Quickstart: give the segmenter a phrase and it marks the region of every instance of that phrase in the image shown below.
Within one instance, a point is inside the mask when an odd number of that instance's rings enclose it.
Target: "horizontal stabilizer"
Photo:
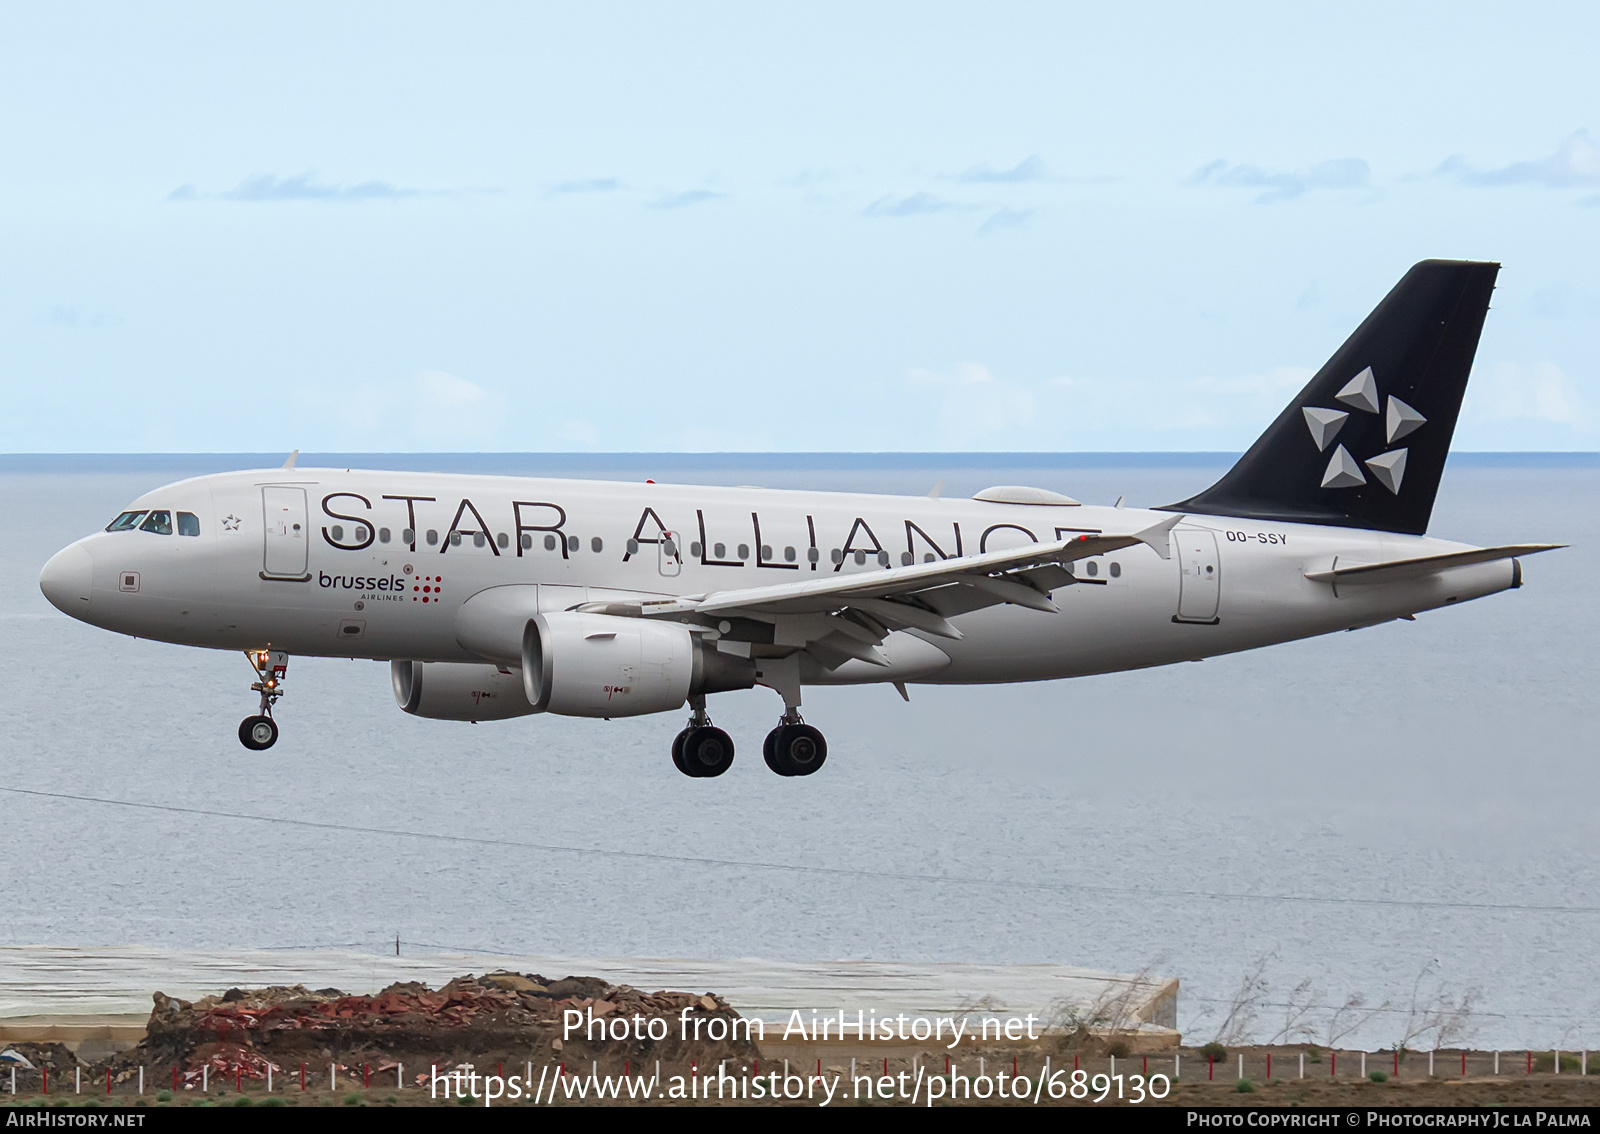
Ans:
[[[1307,572],[1305,577],[1314,581],[1345,585],[1398,582],[1422,577],[1445,569],[1518,557],[1560,548],[1566,545],[1514,545],[1478,549],[1372,564],[1364,564],[1315,572]]]

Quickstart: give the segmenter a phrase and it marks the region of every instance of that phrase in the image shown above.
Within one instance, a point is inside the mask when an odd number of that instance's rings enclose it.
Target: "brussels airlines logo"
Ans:
[[[1367,483],[1367,476],[1343,444],[1337,444],[1321,479],[1321,487],[1331,489],[1354,488]],[[1303,406],[1302,412],[1318,451],[1326,451],[1351,415],[1347,410]],[[1340,390],[1335,399],[1358,412],[1380,414],[1379,393],[1371,366],[1364,369]],[[1389,447],[1425,424],[1426,418],[1402,400],[1391,395],[1382,409],[1385,425],[1385,440]],[[1407,448],[1391,448],[1363,462],[1374,478],[1392,493],[1398,495],[1404,477],[1407,455]]]
[[[319,586],[323,588],[342,589],[361,591],[404,591],[408,585],[405,579],[394,576],[385,578],[335,575],[331,576],[319,571]]]

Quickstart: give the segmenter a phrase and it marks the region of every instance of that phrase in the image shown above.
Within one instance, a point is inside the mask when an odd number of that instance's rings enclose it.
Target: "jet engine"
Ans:
[[[566,611],[538,614],[525,625],[522,647],[522,677],[524,694],[533,711],[572,716],[605,718],[643,715],[680,708],[691,695],[752,687],[755,667],[750,660],[719,652],[713,643],[698,641],[685,625],[612,615]]]
[[[506,719],[538,712],[525,697],[521,675],[516,670],[483,663],[429,662],[395,660],[391,662],[391,678],[397,703],[407,713],[425,718],[471,722]]]

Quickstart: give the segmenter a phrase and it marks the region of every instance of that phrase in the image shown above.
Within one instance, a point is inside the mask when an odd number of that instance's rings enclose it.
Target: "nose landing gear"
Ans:
[[[689,701],[694,711],[686,728],[677,735],[672,744],[673,762],[680,772],[694,778],[707,778],[719,776],[728,770],[734,758],[734,747],[731,737],[724,731],[713,726],[706,711],[704,696],[696,696]]]
[[[258,714],[245,718],[240,724],[238,733],[241,744],[252,751],[260,751],[272,747],[278,738],[279,730],[272,716],[273,705],[283,693],[281,685],[285,677],[288,657],[285,652],[257,650],[247,652],[246,656],[256,672],[258,680],[249,687],[260,694],[260,710]]]

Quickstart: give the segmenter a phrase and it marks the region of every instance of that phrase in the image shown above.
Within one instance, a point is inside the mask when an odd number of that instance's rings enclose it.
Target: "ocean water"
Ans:
[[[255,706],[243,657],[115,637],[57,614],[37,591],[37,571],[53,551],[106,522],[132,496],[183,475],[261,463],[230,457],[0,457],[0,482],[11,520],[0,548],[0,786],[53,795],[0,791],[0,944],[394,948],[552,954],[1061,963],[1180,977],[1180,1026],[1195,1040],[1211,1039],[1247,974],[1260,974],[1249,1033],[1271,1039],[1298,984],[1315,1034],[1350,996],[1378,1008],[1348,1042],[1390,1046],[1427,1010],[1468,997],[1470,1041],[1491,1046],[1600,1046],[1600,789],[1594,712],[1600,615],[1588,562],[1600,525],[1600,463],[1591,458],[1462,456],[1451,461],[1432,531],[1473,543],[1560,542],[1572,547],[1525,560],[1525,588],[1402,623],[1156,670],[1025,686],[912,689],[909,705],[888,688],[807,690],[806,717],[829,736],[829,765],[809,780],[773,777],[757,753],[781,706],[768,690],[715,696],[710,709],[741,747],[730,773],[694,782],[673,770],[667,750],[680,716],[597,722],[535,717],[474,726],[415,720],[395,708],[384,664],[293,659],[274,750],[245,752],[234,728]],[[303,458],[319,463],[895,491],[969,493],[992,483],[1035,483],[1092,502],[1167,503],[1207,485],[1228,465],[1224,455],[847,455]]]

